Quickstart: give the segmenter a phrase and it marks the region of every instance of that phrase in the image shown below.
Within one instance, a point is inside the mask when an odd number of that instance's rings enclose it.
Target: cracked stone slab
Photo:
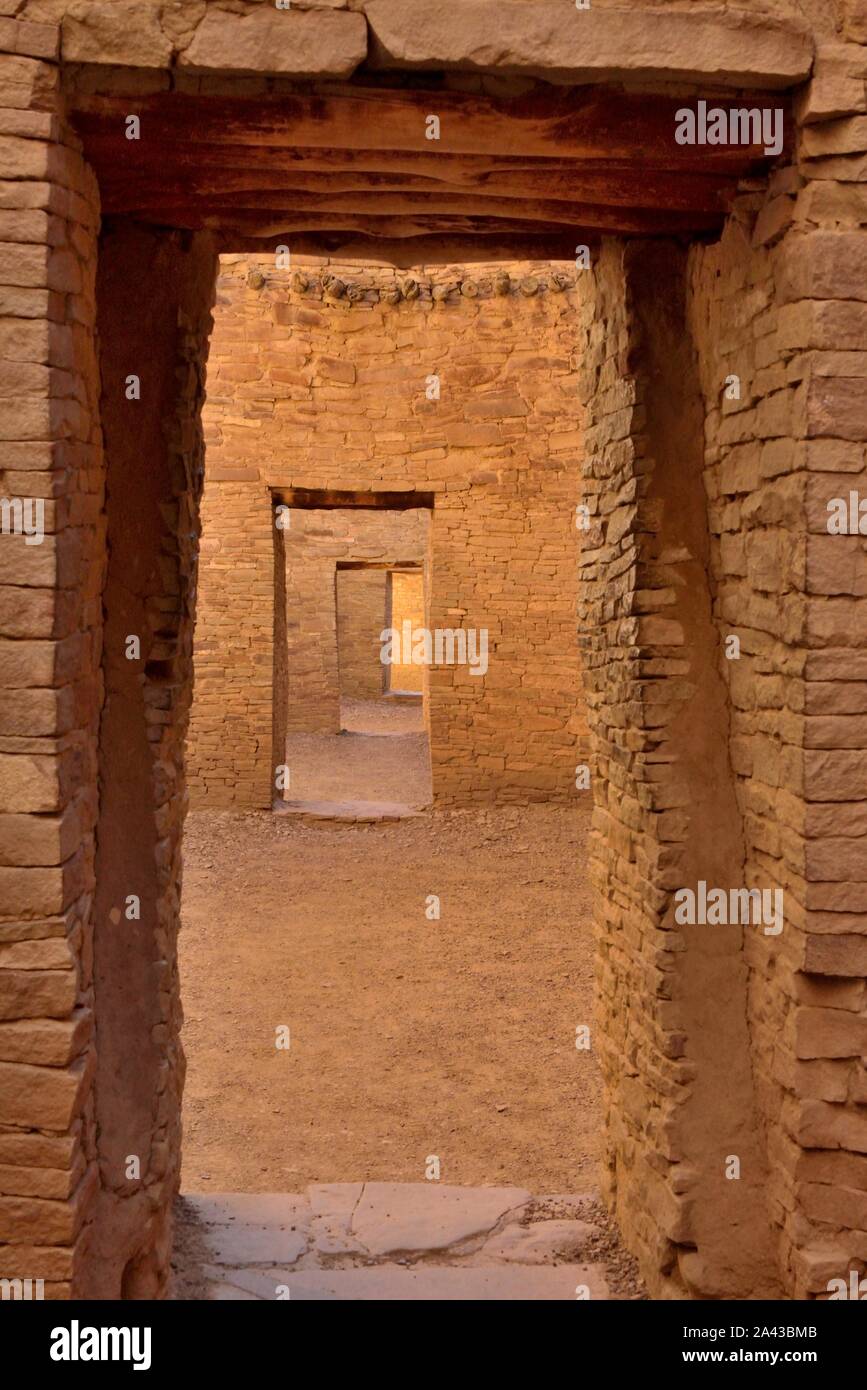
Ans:
[[[209,1264],[230,1266],[274,1264],[291,1265],[305,1252],[309,1239],[310,1206],[305,1198],[280,1194],[222,1194],[217,1197],[184,1197],[185,1214],[198,1223]]]
[[[392,822],[422,816],[423,810],[408,803],[364,801],[285,801],[276,802],[274,808],[276,813],[312,821],[332,821],[344,823],[377,823]]]
[[[317,1253],[328,1255],[363,1253],[363,1248],[351,1234],[352,1217],[365,1185],[359,1182],[310,1185],[306,1190],[311,1212],[310,1234]]]
[[[289,1290],[289,1301],[575,1301],[578,1297],[595,1301],[611,1298],[601,1265],[584,1264],[524,1267],[511,1264],[481,1268],[477,1267],[432,1265],[408,1268],[390,1263],[367,1268],[324,1270],[209,1270],[208,1298],[221,1300],[276,1297],[276,1289],[282,1284]]]
[[[280,1193],[237,1193],[227,1192],[216,1194],[184,1194],[180,1199],[184,1210],[205,1224],[224,1224],[239,1222],[254,1225],[290,1225],[305,1224],[310,1220],[311,1208],[306,1196]]]
[[[276,1263],[291,1265],[305,1252],[308,1243],[306,1231],[275,1227],[257,1227],[237,1223],[228,1227],[208,1227],[204,1234],[208,1260],[218,1265],[235,1266],[246,1264],[257,1266]]]
[[[237,1298],[239,1300],[278,1301],[278,1290],[289,1288],[291,1298],[291,1282],[298,1278],[300,1271],[291,1268],[242,1266],[238,1267],[203,1265],[202,1273],[207,1282],[209,1300],[215,1296],[210,1290],[220,1290],[218,1297],[222,1300]],[[285,1294],[280,1292],[280,1300],[285,1300]]]
[[[531,1200],[529,1191],[513,1187],[499,1188],[444,1186],[421,1183],[375,1183],[366,1183],[352,1220],[351,1232],[371,1255],[386,1255],[397,1251],[420,1252],[444,1249],[457,1243],[490,1231],[508,1214],[526,1205]]]
[[[206,1286],[205,1296],[207,1301],[261,1301],[260,1296],[246,1291],[238,1286],[228,1282],[214,1281]]]
[[[584,1220],[538,1220],[528,1225],[512,1223],[489,1239],[482,1248],[479,1257],[496,1261],[502,1260],[533,1264],[549,1264],[558,1259],[575,1261],[580,1258],[588,1240],[598,1233],[598,1228]]]
[[[176,59],[178,66],[194,71],[246,74],[349,77],[364,60],[367,52],[367,27],[364,16],[323,1],[327,7],[310,11],[296,5],[284,10],[263,4],[245,14],[203,5],[190,42],[179,50],[176,29],[162,12],[169,7],[140,0],[72,0],[62,19],[62,55],[66,62],[169,69]]]
[[[599,1233],[592,1211],[593,1192],[531,1198],[523,1188],[434,1187],[425,1183],[357,1183],[311,1184],[304,1195],[227,1193],[180,1198],[177,1296],[220,1301],[497,1301],[606,1300],[621,1297],[608,1286],[606,1260],[590,1254],[587,1243]]]

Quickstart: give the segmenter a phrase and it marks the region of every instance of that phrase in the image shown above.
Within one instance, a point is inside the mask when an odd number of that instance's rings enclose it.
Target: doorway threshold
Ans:
[[[645,1292],[593,1192],[536,1198],[522,1188],[387,1182],[346,1182],[310,1185],[303,1194],[259,1193],[186,1194],[177,1203],[174,1299],[216,1301],[357,1301],[598,1300],[642,1298]]]
[[[273,807],[274,813],[307,821],[349,823],[386,823],[421,817],[427,809],[400,802],[354,800],[340,801],[299,801],[275,800]]]

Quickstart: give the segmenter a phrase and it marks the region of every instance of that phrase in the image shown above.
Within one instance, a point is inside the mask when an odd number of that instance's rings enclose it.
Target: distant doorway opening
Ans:
[[[401,654],[404,655],[412,640],[412,634],[425,627],[424,578],[419,566],[392,570],[386,575],[386,628],[407,634],[410,640],[401,644]],[[383,664],[383,688],[386,693],[396,697],[421,698],[424,690],[424,664],[402,660]]]
[[[410,506],[389,506],[393,494],[305,493],[300,500],[280,501],[283,525],[275,529],[275,765],[284,769],[274,806],[281,813],[318,818],[380,820],[419,814],[432,800],[427,710],[429,687],[426,668],[411,658],[412,634],[427,625],[431,510],[409,493]],[[396,630],[405,638],[395,662],[389,635]]]

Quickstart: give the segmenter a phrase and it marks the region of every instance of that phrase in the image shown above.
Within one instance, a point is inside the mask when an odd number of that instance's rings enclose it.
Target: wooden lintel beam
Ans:
[[[347,509],[353,508],[363,510],[396,510],[429,509],[434,506],[434,494],[429,491],[406,490],[378,491],[335,489],[314,489],[298,487],[274,487],[272,491],[272,499],[275,505],[287,505],[293,509],[318,510]],[[372,562],[357,562],[359,566],[369,566]],[[394,567],[393,562],[384,562],[386,568]],[[343,567],[350,567],[348,562]]]
[[[737,179],[700,177],[656,171],[643,175],[638,190],[634,174],[614,173],[597,169],[570,177],[529,172],[487,176],[482,184],[442,183],[420,175],[361,173],[350,175],[290,172],[280,180],[273,171],[227,170],[218,166],[191,170],[188,177],[167,180],[154,171],[137,175],[122,171],[103,180],[101,187],[102,206],[106,211],[133,213],[141,207],[199,202],[222,205],[226,210],[242,208],[316,206],[339,212],[352,208],[375,208],[377,198],[411,200],[418,208],[437,204],[446,210],[459,199],[469,200],[497,216],[501,205],[539,209],[531,215],[561,220],[556,210],[559,204],[567,221],[568,209],[583,205],[658,207],[673,211],[721,213],[737,190]]]
[[[478,94],[443,90],[366,88],[350,85],[325,91],[297,91],[270,100],[196,96],[175,91],[139,97],[79,95],[74,118],[85,140],[108,127],[117,139],[117,151],[134,158],[125,137],[125,120],[132,112],[141,118],[141,141],[153,141],[169,165],[173,148],[201,140],[220,144],[429,152],[435,143],[440,154],[513,155],[590,159],[627,158],[639,164],[648,158],[676,165],[695,158],[696,149],[676,143],[676,112],[683,103],[677,97],[596,87],[536,90],[523,97],[500,100]],[[762,146],[706,145],[700,152],[706,168],[729,167],[733,156],[745,163],[763,156]],[[439,120],[439,139],[428,139],[431,115]],[[767,95],[767,104],[785,107],[785,99],[779,93]],[[724,108],[745,105],[736,98],[714,102]],[[761,94],[751,93],[748,106],[761,107]]]
[[[514,218],[503,218],[411,216],[371,217],[343,215],[294,217],[278,213],[273,215],[200,217],[185,209],[167,209],[157,215],[140,215],[136,220],[193,231],[211,231],[225,243],[250,238],[297,248],[299,239],[306,236],[346,238],[355,235],[369,239],[372,247],[380,240],[403,240],[432,236],[466,238],[480,236],[521,239],[538,236],[558,239],[564,258],[574,258],[576,245],[590,244],[599,236],[691,236],[714,231],[719,227],[719,220],[707,217],[701,223],[695,218],[678,225],[661,217],[640,221],[632,217],[628,226],[622,218],[600,219],[595,225],[542,223]]]
[[[282,199],[253,208],[215,200],[192,199],[158,205],[159,218],[168,225],[193,228],[227,225],[258,235],[324,231],[365,231],[371,235],[399,236],[419,234],[423,231],[476,228],[524,233],[539,225],[551,230],[556,226],[576,232],[590,230],[628,234],[673,235],[707,229],[720,224],[724,213],[695,213],[656,208],[613,207],[602,205],[459,199],[370,198],[346,198],[343,211],[329,205],[337,200],[311,201],[309,194],[286,206]]]
[[[442,234],[384,238],[335,232],[307,233],[292,238],[292,254],[301,257],[331,257],[347,263],[357,263],[360,269],[382,265],[410,271],[426,266],[453,264],[469,265],[511,261],[561,263],[574,270],[574,239],[567,235],[537,234],[521,235],[484,232]],[[217,248],[221,253],[264,255],[271,254],[283,238],[279,236],[259,237],[224,226],[216,235]],[[600,236],[588,234],[581,239],[595,249],[599,245]]]
[[[735,176],[746,164],[741,149],[725,149],[710,168],[702,150],[686,146],[676,164],[665,158],[642,160],[639,166],[635,158],[619,157],[600,158],[455,154],[428,149],[419,151],[343,149],[213,142],[205,138],[172,146],[169,159],[154,141],[131,142],[122,159],[118,158],[117,131],[99,126],[87,135],[88,149],[96,158],[104,175],[120,179],[160,172],[166,177],[175,169],[186,178],[206,177],[210,169],[252,174],[289,172],[304,175],[328,175],[396,177],[423,177],[434,183],[460,183],[475,187],[495,178],[543,178],[548,184],[564,179],[613,173],[634,178],[637,168],[648,174],[703,181]]]

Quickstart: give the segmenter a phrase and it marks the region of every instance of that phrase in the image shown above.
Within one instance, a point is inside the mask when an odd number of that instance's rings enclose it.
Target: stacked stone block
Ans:
[[[725,662],[732,707],[732,752],[751,876],[784,886],[787,926],[778,941],[748,940],[753,1061],[771,1163],[768,1196],[785,1282],[798,1297],[823,1295],[830,1279],[867,1268],[867,1214],[861,1194],[867,1179],[865,951],[864,730],[862,623],[864,540],[859,534],[829,534],[829,501],[866,494],[865,331],[867,327],[867,201],[862,187],[867,143],[867,31],[851,5],[839,32],[818,45],[814,81],[798,98],[794,161],[773,175],[767,192],[743,199],[719,244],[693,253],[691,293],[708,403],[706,469],[716,588],[715,616],[720,632],[740,638],[740,660]],[[740,399],[727,400],[722,388],[729,373],[740,377]]]
[[[671,1296],[773,1296],[778,1293],[764,1201],[765,1155],[759,1138],[746,1017],[747,977],[743,926],[679,926],[674,919],[674,891],[700,880],[736,888],[743,879],[743,837],[729,762],[729,721],[709,589],[707,516],[703,484],[703,408],[695,352],[686,323],[685,255],[674,243],[609,244],[597,264],[583,325],[587,427],[586,489],[592,524],[583,545],[579,621],[594,757],[593,875],[599,890],[597,969],[600,1013],[598,1044],[605,1079],[608,1146],[606,1190],[629,1241],[641,1254],[653,1291]],[[743,1166],[742,1182],[726,1179],[726,1157],[733,1152]]]
[[[184,1070],[176,945],[181,889],[181,840],[186,803],[184,748],[192,682],[192,634],[196,579],[198,505],[204,473],[200,418],[216,259],[208,236],[185,237],[121,223],[102,230],[97,284],[101,382],[101,417],[106,463],[108,565],[103,593],[103,704],[100,729],[94,963],[98,1034],[95,1106],[100,1183],[81,1291],[88,1296],[155,1297],[165,1290],[171,1251],[171,1204],[177,1189],[180,1165],[180,1104]],[[130,368],[138,379],[138,395],[128,393]]]
[[[859,536],[828,535],[828,501],[864,487],[863,305],[867,208],[859,191],[866,68],[863,45],[834,37],[818,48],[816,81],[798,97],[795,160],[741,195],[717,244],[693,247],[688,264],[685,332],[692,338],[703,403],[703,465],[714,662],[728,696],[716,714],[716,738],[728,744],[736,816],[724,775],[713,784],[715,805],[728,801],[729,858],[718,860],[719,836],[691,771],[689,750],[672,736],[694,700],[702,647],[685,619],[683,563],[700,552],[700,534],[658,563],[666,513],[685,499],[652,495],[659,462],[650,423],[660,392],[675,396],[681,416],[690,409],[689,393],[651,372],[653,326],[641,321],[634,290],[649,249],[608,247],[598,267],[586,321],[587,485],[598,524],[586,538],[581,564],[585,680],[595,752],[595,872],[601,891],[598,971],[609,1132],[609,1197],[652,1285],[660,1291],[720,1297],[735,1267],[734,1288],[774,1292],[774,1268],[782,1290],[797,1297],[827,1296],[828,1281],[865,1268],[863,1098],[865,1005],[861,873],[860,759]],[[672,927],[672,890],[705,876],[715,859],[725,884],[783,889],[786,924],[778,937],[748,928],[715,991],[707,988],[710,946]],[[714,1258],[716,1235],[705,1214],[728,1195],[707,1185],[729,1152],[742,1157],[750,1130],[760,1140],[741,1178],[721,1262]],[[717,1134],[702,1100],[717,1054],[740,1082],[719,1088]],[[747,1035],[718,1002],[735,996],[746,1017]],[[748,1227],[738,1267],[737,1229]],[[644,980],[644,1006],[632,1004]]]
[[[94,346],[97,189],[63,120],[58,94],[57,33],[53,26],[0,18],[0,364],[3,386],[0,402],[0,501],[44,503],[45,537],[31,545],[6,512],[0,542],[0,1278],[43,1278],[47,1297],[66,1297],[76,1280],[75,1243],[86,1222],[97,1180],[93,1127],[93,918],[97,724],[100,702],[101,591],[104,575],[104,528],[97,370]]]

